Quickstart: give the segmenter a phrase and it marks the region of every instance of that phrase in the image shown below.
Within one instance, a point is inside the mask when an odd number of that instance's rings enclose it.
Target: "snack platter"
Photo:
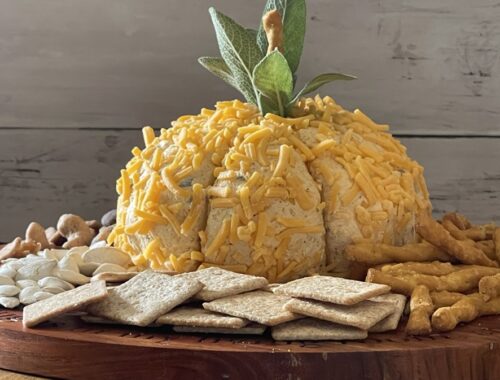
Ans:
[[[401,325],[397,331],[371,335],[362,341],[319,342],[315,341],[275,342],[268,336],[240,336],[189,334],[178,334],[167,328],[144,328],[88,324],[76,317],[52,320],[36,329],[23,329],[20,320],[22,313],[3,309],[0,313],[0,368],[52,377],[84,379],[110,377],[123,378],[160,377],[170,379],[188,373],[196,378],[265,378],[288,379],[290,374],[303,379],[314,379],[321,375],[342,378],[362,378],[370,373],[370,379],[397,378],[411,378],[416,374],[427,379],[459,379],[494,378],[500,364],[495,359],[500,353],[500,318],[493,316],[480,318],[451,332],[421,337],[406,336]],[[444,359],[448,365],[441,365]]]
[[[53,228],[32,221],[22,236],[0,246],[0,368],[46,376],[66,378],[172,378],[188,374],[197,378],[378,378],[481,379],[500,377],[500,228],[493,222],[475,225],[459,212],[448,212],[435,219],[423,167],[407,155],[406,147],[390,134],[388,125],[376,123],[360,110],[347,111],[328,96],[305,97],[329,81],[357,79],[349,74],[331,73],[318,75],[293,96],[304,36],[306,15],[305,0],[282,2],[268,0],[258,31],[245,28],[211,7],[210,12],[222,57],[200,57],[201,65],[242,92],[246,100],[218,101],[214,109],[203,108],[198,115],[182,115],[167,129],[143,128],[144,148],[135,147],[116,184],[117,205],[98,221],[64,213]]]

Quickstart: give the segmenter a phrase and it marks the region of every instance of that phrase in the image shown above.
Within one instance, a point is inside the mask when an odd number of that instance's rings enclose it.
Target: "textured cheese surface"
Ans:
[[[149,126],[144,129],[144,148],[132,148],[133,157],[122,171],[118,183],[117,225],[107,240],[130,254],[135,265],[141,268],[165,269],[183,272],[215,266],[237,272],[263,276],[274,282],[282,282],[314,273],[328,273],[349,276],[350,266],[344,255],[346,245],[363,240],[398,245],[416,241],[415,226],[416,214],[430,205],[422,167],[406,155],[406,148],[388,132],[388,126],[375,123],[359,110],[346,111],[329,97],[300,99],[292,110],[293,117],[286,118],[271,114],[261,115],[256,107],[237,100],[218,102],[215,109],[202,109],[200,114],[182,116],[172,123],[172,128],[162,129],[157,136]]]

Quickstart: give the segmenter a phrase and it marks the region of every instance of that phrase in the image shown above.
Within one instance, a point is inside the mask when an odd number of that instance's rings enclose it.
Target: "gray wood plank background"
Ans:
[[[9,240],[34,219],[53,225],[59,213],[71,211],[94,217],[114,205],[114,181],[132,146],[140,141],[139,127],[146,124],[163,127],[180,114],[197,112],[200,108],[237,95],[234,91],[206,72],[196,62],[197,56],[218,54],[207,10],[211,4],[247,26],[256,28],[264,1],[226,0],[147,0],[86,0],[0,0],[0,240]],[[424,164],[436,211],[459,209],[478,221],[500,220],[500,167],[500,2],[485,0],[309,0],[306,46],[299,73],[299,84],[320,72],[335,70],[358,75],[359,81],[331,85],[322,90],[349,108],[360,107],[377,121],[388,123],[409,147],[411,155]]]

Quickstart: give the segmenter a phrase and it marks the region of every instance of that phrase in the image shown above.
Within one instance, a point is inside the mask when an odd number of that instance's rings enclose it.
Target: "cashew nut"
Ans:
[[[114,227],[114,225],[110,225],[112,226],[107,226],[101,227],[99,231],[92,241],[91,245],[92,245],[100,241],[106,241],[109,235],[112,231]]]
[[[4,246],[0,251],[0,261],[9,258],[17,258],[26,256],[29,252],[34,253],[40,251],[40,243],[31,240],[23,241],[19,236],[10,243]]]
[[[41,249],[49,248],[51,246],[46,236],[44,227],[38,223],[34,222],[33,222],[31,223],[30,223],[26,231],[26,233],[25,237],[27,241],[34,241],[40,243]]]
[[[70,248],[80,246],[89,245],[91,241],[95,234],[95,231],[87,225],[87,223],[80,217],[76,215],[70,214],[63,214],[59,219],[57,225],[57,231],[68,240],[63,244],[63,248]]]
[[[86,221],[86,224],[91,228],[97,233],[101,227],[101,225],[99,221],[95,220],[89,220],[91,221]]]
[[[57,232],[56,228],[51,226],[45,229],[45,234],[48,241],[49,239],[49,242],[52,238]]]

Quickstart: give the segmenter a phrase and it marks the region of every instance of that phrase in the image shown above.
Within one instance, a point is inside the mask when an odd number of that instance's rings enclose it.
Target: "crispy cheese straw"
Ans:
[[[463,215],[458,213],[452,212],[454,213],[448,213],[443,216],[443,221],[448,220],[452,222],[457,228],[461,230],[465,230],[470,228],[473,226],[472,225],[468,219]]]
[[[493,239],[495,247],[495,252],[496,258],[499,262],[500,260],[500,228],[496,228],[495,230]]]
[[[414,335],[427,335],[432,332],[431,321],[431,316],[434,310],[433,302],[429,293],[429,289],[423,285],[417,285],[414,289],[411,295],[410,304],[410,313],[407,325],[405,330],[407,334]]]
[[[383,272],[386,272],[395,275],[402,274],[410,272],[429,275],[440,276],[449,274],[463,268],[459,266],[455,266],[448,262],[445,263],[436,261],[435,262],[427,263],[410,262],[395,264],[387,264],[376,267]]]
[[[482,294],[485,301],[489,301],[490,299],[495,298],[500,296],[500,273],[493,276],[486,276],[482,278],[479,282],[478,289],[479,287],[479,293]]]
[[[432,327],[438,331],[449,331],[455,328],[458,323],[471,321],[479,316],[492,315],[496,315],[500,314],[500,297],[497,297],[486,302],[483,298],[481,294],[475,293],[476,294],[467,295],[451,306],[437,309],[432,316]]]
[[[368,270],[366,281],[376,283],[389,285],[394,292],[410,296],[414,288],[419,285],[426,285],[430,290],[437,291],[466,292],[477,288],[479,282],[482,277],[496,274],[500,272],[498,268],[475,266],[465,266],[463,268],[445,275],[439,276],[407,272],[409,273],[393,274],[372,268]]]
[[[478,248],[463,241],[458,240],[452,237],[448,231],[440,224],[433,219],[428,214],[420,213],[416,228],[417,232],[426,240],[462,262],[466,264],[474,264],[494,267],[498,267],[498,263],[490,259]]]
[[[425,242],[404,245],[399,247],[387,244],[377,243],[369,243],[364,242],[347,246],[346,251],[348,259],[354,261],[369,265],[376,265],[395,262],[405,262],[409,261],[420,262],[424,262],[437,260],[442,261],[450,261],[450,257],[440,249],[432,245]]]
[[[467,296],[464,294],[456,292],[442,291],[432,291],[430,293],[435,309],[450,306]]]
[[[495,228],[494,224],[486,224],[477,226],[473,226],[468,229],[462,230],[457,227],[451,220],[447,219],[443,219],[442,224],[445,229],[457,240],[469,241],[479,241],[491,239],[493,235]]]

